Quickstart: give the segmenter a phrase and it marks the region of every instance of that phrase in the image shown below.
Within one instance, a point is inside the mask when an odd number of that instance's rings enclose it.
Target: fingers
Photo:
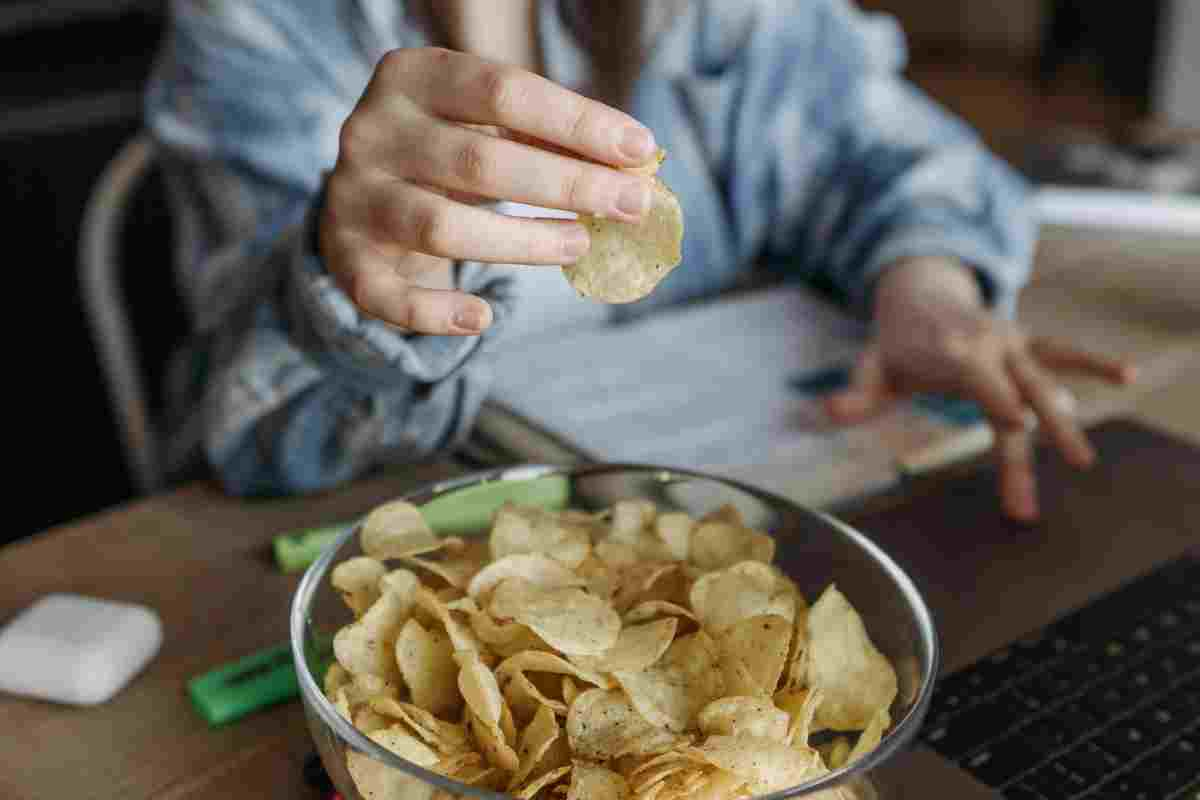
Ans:
[[[651,132],[627,114],[582,96],[533,73],[449,50],[422,48],[391,51],[378,67],[388,82],[395,81],[416,104],[445,119],[476,124],[501,126],[551,143],[598,162],[621,166],[638,166],[650,160],[658,149]]]
[[[1059,401],[1059,390],[1055,383],[1026,352],[1012,352],[1006,360],[1013,380],[1056,446],[1069,462],[1078,467],[1088,467],[1094,463],[1096,456],[1094,450],[1074,420],[1069,409]]]
[[[627,174],[596,164],[548,152],[529,145],[493,136],[439,120],[428,120],[392,138],[383,157],[396,177],[453,191],[636,222],[649,210],[652,200],[652,184],[645,178]]]
[[[881,354],[877,347],[871,345],[863,354],[856,365],[849,388],[828,397],[825,402],[826,411],[832,420],[841,424],[857,424],[875,417],[892,407],[898,398],[887,382]]]
[[[1066,344],[1042,338],[1035,338],[1030,342],[1029,349],[1040,364],[1052,370],[1077,373],[1103,379],[1115,384],[1130,384],[1136,379],[1136,370],[1134,366],[1120,359],[1088,352]]]
[[[974,362],[966,365],[963,380],[966,394],[978,403],[997,431],[1020,431],[1025,429],[1025,403],[1013,383],[1000,365],[989,362]]]
[[[508,217],[483,208],[463,204],[423,187],[396,182],[391,192],[377,192],[368,223],[371,238],[391,245],[397,253],[411,251],[458,260],[537,265],[558,265],[574,262],[588,250],[590,242],[586,229],[577,221]]]
[[[462,336],[479,334],[492,324],[491,307],[481,299],[462,292],[418,287],[401,273],[393,263],[379,256],[365,246],[356,247],[350,246],[343,251],[343,257],[338,260],[335,275],[355,305],[366,314],[415,333]]]
[[[1040,514],[1033,457],[1032,435],[1024,431],[997,432],[994,449],[998,470],[999,491],[1004,512],[1012,518],[1022,521],[1034,521]]]

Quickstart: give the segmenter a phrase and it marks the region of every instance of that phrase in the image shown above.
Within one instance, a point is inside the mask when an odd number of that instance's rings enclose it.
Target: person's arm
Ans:
[[[585,227],[576,220],[519,218],[502,214],[489,201],[502,200],[637,222],[650,208],[651,181],[613,168],[643,165],[657,150],[652,133],[630,117],[513,65],[419,44],[366,55],[352,6],[247,0],[212,3],[176,1],[173,29],[149,95],[148,116],[162,146],[184,227],[182,282],[198,320],[192,391],[182,393],[208,458],[232,490],[245,493],[314,489],[344,481],[377,464],[410,461],[443,449],[466,431],[486,391],[486,369],[475,354],[511,308],[511,281],[495,279],[490,263],[560,266],[581,256],[590,245]],[[460,265],[458,286],[437,285],[451,263]]]
[[[1008,166],[987,152],[971,130],[903,79],[904,47],[902,35],[889,18],[863,14],[845,0],[795,0],[791,2],[756,4],[759,10],[738,50],[741,85],[728,173],[730,198],[743,236],[761,242],[767,256],[796,263],[805,273],[832,287],[860,314],[869,315],[873,288],[883,271],[907,258],[941,256],[969,266],[979,280],[986,302],[1004,312],[1012,311],[1017,291],[1028,278],[1035,230],[1025,184]]]
[[[1132,367],[1120,361],[1027,334],[1012,321],[1017,295],[1030,273],[1036,224],[1024,181],[983,147],[974,132],[902,79],[903,47],[898,29],[883,18],[862,15],[845,0],[798,0],[792,3],[765,4],[743,49],[743,87],[730,194],[743,231],[761,236],[766,254],[791,260],[843,296],[857,312],[872,319],[876,333],[861,357],[850,388],[829,398],[827,407],[833,420],[853,424],[885,411],[899,399],[914,392],[943,392],[978,401],[995,430],[1001,496],[1007,513],[1023,520],[1037,517],[1038,507],[1027,418],[1033,414],[1068,461],[1083,468],[1095,460],[1094,452],[1061,397],[1056,373],[1075,372],[1119,384],[1133,379]]]
[[[465,434],[487,388],[483,370],[471,366],[482,338],[411,335],[360,312],[327,272],[316,252],[316,199],[336,151],[336,130],[322,129],[353,105],[355,87],[338,86],[263,17],[250,18],[246,4],[229,4],[223,13],[196,3],[175,3],[172,26],[146,99],[149,124],[158,145],[176,220],[179,279],[196,331],[176,372],[172,449],[180,462],[185,450],[198,448],[231,493],[256,494],[313,490],[346,481],[379,464],[414,461],[446,448]],[[324,65],[344,49],[344,78],[370,69],[352,60],[353,51],[329,30]],[[504,284],[494,280],[464,287],[485,297],[498,312],[504,307]]]

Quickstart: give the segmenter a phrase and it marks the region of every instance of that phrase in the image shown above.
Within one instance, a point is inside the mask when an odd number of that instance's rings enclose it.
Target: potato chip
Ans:
[[[454,658],[459,666],[457,680],[460,692],[467,706],[479,717],[489,725],[498,725],[502,714],[503,702],[496,677],[492,671],[481,659],[478,653],[470,651],[454,652]]]
[[[361,731],[368,734],[391,726],[391,720],[384,716],[376,712],[369,706],[364,706],[353,712],[351,721],[354,726]]]
[[[745,788],[747,783],[744,779],[732,773],[720,769],[704,774],[703,783],[689,790],[689,800],[726,800],[747,795]]]
[[[787,712],[791,718],[786,743],[807,747],[809,738],[817,729],[814,722],[816,713],[824,699],[823,691],[817,689],[810,688],[795,690],[787,690],[777,693],[774,698],[776,706]]]
[[[395,646],[396,659],[405,682],[416,705],[438,716],[448,716],[459,709],[462,703],[457,684],[457,666],[453,657],[454,648],[447,634],[436,630],[427,630],[415,619],[410,619],[402,629]]]
[[[680,631],[683,627],[682,620],[698,623],[697,617],[687,608],[681,605],[665,601],[651,600],[640,602],[632,608],[625,612],[623,620],[626,625],[633,625],[667,617],[674,617],[680,620]]]
[[[770,739],[751,737],[711,736],[692,750],[715,766],[744,780],[752,793],[761,794],[795,787],[823,773],[819,755],[815,750],[803,751]]]
[[[502,791],[504,784],[505,772],[497,768],[484,765],[472,768],[465,768],[462,772],[449,776],[458,781],[467,785],[476,786],[494,791]],[[459,800],[460,795],[449,795],[445,800]]]
[[[581,295],[607,303],[629,303],[647,296],[664,277],[680,263],[682,257],[683,215],[678,199],[658,177],[650,177],[652,184],[652,203],[649,211],[640,223],[631,223],[583,214],[578,219],[589,231],[592,243],[588,252],[574,263],[562,267],[566,279]]]
[[[379,578],[378,585],[380,593],[388,593],[398,600],[405,610],[405,614],[411,613],[416,597],[416,591],[420,586],[420,582],[415,574],[403,567],[387,572]]]
[[[339,715],[348,721],[352,721],[352,709],[346,687],[342,686],[334,690],[330,699]]]
[[[830,585],[808,611],[809,648],[807,678],[811,686],[822,691],[825,698],[818,710],[816,719],[819,724],[837,731],[863,730],[879,711],[888,709],[896,696],[898,688],[896,673],[889,662],[875,647],[868,636],[861,618],[845,597],[834,585]]]
[[[336,690],[346,685],[352,681],[352,675],[341,664],[334,662],[328,667],[323,678],[323,689],[326,696],[331,700]]]
[[[844,736],[838,736],[830,741],[818,746],[826,766],[831,770],[838,770],[847,763],[852,748],[848,738]]]
[[[597,689],[588,690],[580,694],[571,705],[567,715],[565,727],[571,750],[577,757],[593,761],[603,761],[627,755],[642,755],[671,749],[680,739],[664,729],[648,722],[636,711],[627,695],[619,690]]]
[[[424,587],[420,587],[415,594],[415,605],[441,624],[450,640],[453,652],[469,651],[476,653],[483,653],[485,649],[469,624],[463,624],[449,609],[446,603],[435,594]]]
[[[358,697],[365,698],[384,693],[394,689],[395,684],[389,680],[369,673],[360,673],[351,676],[351,683]]]
[[[690,768],[677,772],[664,780],[644,790],[640,796],[652,796],[659,800],[682,800],[690,797],[691,793],[706,782],[708,770],[697,766],[691,766]]]
[[[582,690],[579,685],[569,676],[564,675],[562,678],[562,694],[564,703],[568,708]]]
[[[736,690],[739,694],[761,695],[769,698],[774,694],[784,668],[792,635],[792,623],[788,620],[773,613],[745,618],[717,632],[713,636],[719,648],[722,667],[726,672],[726,684],[732,683],[730,673],[750,679],[750,686],[741,685]],[[734,687],[727,685],[727,691],[735,691]],[[744,666],[745,670],[738,669],[737,664]]]
[[[890,714],[886,708],[881,708],[872,718],[867,727],[863,730],[853,748],[847,756],[846,763],[852,763],[871,752],[880,744],[884,732],[891,724]]]
[[[808,631],[807,619],[808,609],[802,595],[797,592],[794,597],[795,603],[795,618],[793,622],[793,630],[787,662],[782,679],[782,688],[801,688],[807,684],[807,667]]]
[[[676,639],[668,649],[658,664],[644,672],[614,671],[613,676],[625,691],[636,709],[651,724],[679,733],[692,728],[697,713],[711,701],[724,695],[724,682],[719,663],[717,646],[708,635],[701,631],[689,636]]]
[[[690,607],[707,631],[718,632],[746,618],[768,614],[781,616],[790,622],[795,616],[794,591],[789,581],[769,565],[755,561],[745,561],[704,575],[693,584],[690,591]]]
[[[396,592],[384,591],[359,620],[342,628],[334,635],[333,648],[336,659],[345,669],[354,674],[366,673],[393,680],[399,677],[394,655],[393,648],[401,626],[408,617],[411,610],[411,603]]]
[[[370,700],[370,707],[377,712],[405,724],[420,739],[443,755],[458,754],[473,754],[470,750],[470,738],[464,726],[443,720],[417,705],[403,702],[393,698],[378,696]]]
[[[365,556],[360,556],[349,559],[337,565],[331,572],[331,583],[341,594],[344,600],[356,617],[361,617],[380,595],[379,581],[387,572],[385,565],[379,560]]]
[[[475,557],[462,555],[451,558],[436,559],[413,556],[400,557],[400,560],[407,565],[426,571],[438,577],[450,587],[459,590],[466,590],[472,579],[483,567],[483,562]]]
[[[361,527],[359,538],[362,549],[367,556],[380,560],[395,559],[424,554],[440,549],[445,544],[432,531],[418,508],[409,502],[400,500],[388,503],[377,507],[368,514]]]
[[[601,655],[615,644],[621,627],[620,617],[608,602],[579,589],[571,588],[543,590],[521,578],[510,578],[499,583],[493,592],[490,608],[493,615],[501,619],[511,619],[527,626],[544,641],[557,651],[569,655]]]
[[[581,681],[598,687],[611,688],[615,686],[615,682],[607,676],[570,662],[554,653],[542,651],[526,651],[507,658],[496,667],[495,674],[499,680],[506,681],[516,674],[524,672],[535,672],[568,675]]]
[[[608,536],[609,540],[634,545],[638,543],[645,532],[649,531],[657,516],[657,509],[652,501],[641,499],[631,499],[616,502],[611,509],[611,518]]]
[[[566,776],[571,770],[571,765],[565,765],[552,770],[534,779],[513,793],[513,796],[522,800],[531,800],[538,792]]]
[[[558,725],[556,715],[548,708],[543,706],[538,711],[521,735],[517,752],[520,759],[520,765],[509,783],[509,792],[522,785],[530,777],[555,741],[564,736]],[[554,768],[562,765],[556,764]]]
[[[369,800],[402,800],[431,798],[433,790],[432,785],[359,752],[350,749],[347,753],[347,768],[359,793]],[[370,732],[369,738],[400,757],[421,767],[433,768],[439,760],[437,754],[412,736],[396,727]]]
[[[466,750],[442,758],[435,767],[436,771],[444,775],[452,777],[473,771],[478,768],[485,767],[485,761],[482,755],[472,750]]]
[[[576,515],[563,515],[534,506],[521,506],[509,503],[498,509],[494,517],[489,543],[492,558],[498,560],[510,555],[525,554],[542,554],[571,568],[579,566],[591,551],[594,522]]]
[[[626,542],[607,539],[597,543],[594,548],[594,554],[607,568],[614,568],[625,567],[636,564],[642,559],[642,552],[636,545]]]
[[[469,615],[470,623],[475,636],[491,651],[504,658],[529,650],[546,650],[550,647],[544,642],[525,625],[515,622],[499,623],[486,613],[479,612]]]
[[[640,560],[634,563],[620,567],[617,571],[616,587],[611,603],[618,612],[623,612],[642,602],[658,600],[680,604],[687,602],[691,583],[683,571],[679,563],[653,560]]]
[[[399,675],[394,682],[368,673],[359,673],[352,676],[350,683],[346,685],[345,689],[347,697],[352,707],[356,709],[361,705],[368,704],[375,698],[397,698],[399,694]]]
[[[695,523],[688,514],[681,512],[668,512],[657,516],[654,523],[654,529],[658,538],[663,544],[670,558],[679,561],[687,561],[689,557],[692,533]]]
[[[518,577],[523,578],[539,588],[549,589],[584,586],[586,581],[562,563],[541,553],[521,553],[503,557],[493,562],[474,575],[466,588],[470,597],[478,600],[489,592],[501,581],[507,578]]]
[[[776,707],[772,701],[763,697],[740,696],[726,696],[710,703],[697,714],[697,721],[700,731],[707,735],[750,736],[786,743],[789,729],[790,717],[788,713]]]
[[[571,773],[571,779],[565,800],[626,800],[629,793],[628,783],[621,775],[607,768],[582,761],[575,761]]]
[[[515,771],[519,766],[519,758],[515,751],[505,738],[503,733],[498,725],[490,725],[482,720],[472,711],[467,711],[467,725],[477,745],[489,763],[509,772]]]
[[[696,566],[705,570],[717,570],[745,561],[752,561],[770,564],[775,556],[775,541],[768,535],[743,526],[720,521],[711,521],[699,523],[691,536],[689,560]]]
[[[659,783],[674,775],[696,769],[696,759],[678,751],[671,751],[647,760],[629,773],[629,785],[635,793],[641,794],[654,784]]]
[[[564,702],[546,696],[525,673],[519,672],[512,675],[502,689],[505,700],[512,712],[515,720],[520,724],[526,724],[543,708],[547,708],[553,713],[563,716],[567,714],[567,706]]]
[[[594,672],[604,672],[626,671],[639,672],[648,668],[660,659],[672,643],[678,626],[678,619],[667,618],[641,625],[625,627],[621,631],[613,647],[600,656],[573,656],[569,659],[579,666]]]

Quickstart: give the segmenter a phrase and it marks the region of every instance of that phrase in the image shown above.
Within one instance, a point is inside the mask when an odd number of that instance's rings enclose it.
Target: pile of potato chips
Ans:
[[[325,692],[339,712],[374,741],[413,763],[461,782],[535,800],[723,800],[785,789],[822,776],[874,749],[891,723],[888,711],[897,692],[897,674],[869,639],[860,616],[832,584],[811,606],[791,581],[772,565],[775,540],[750,528],[728,505],[698,520],[679,512],[660,513],[649,501],[629,499],[600,514],[507,504],[495,512],[489,538],[472,541],[434,536],[415,506],[402,501],[380,506],[365,519],[359,536],[365,555],[343,561],[330,578],[356,616],[333,640],[337,660],[325,677]],[[366,800],[431,797],[435,787],[351,750],[347,769]],[[842,787],[824,796],[850,796]]]

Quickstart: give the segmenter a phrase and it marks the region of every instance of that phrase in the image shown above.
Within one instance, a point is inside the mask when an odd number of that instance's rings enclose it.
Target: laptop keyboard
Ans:
[[[927,744],[1012,800],[1109,800],[1200,800],[1200,559],[1188,558],[1166,565],[964,669],[940,679],[921,736]]]

